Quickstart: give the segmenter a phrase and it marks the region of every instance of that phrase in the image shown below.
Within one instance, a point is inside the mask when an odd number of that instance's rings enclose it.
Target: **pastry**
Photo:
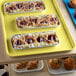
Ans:
[[[38,10],[44,10],[45,8],[44,3],[39,1],[36,1],[35,4],[35,9]]]
[[[46,32],[35,33],[23,34],[12,36],[11,40],[12,44],[12,47],[15,49],[20,49],[33,48],[42,47],[49,46],[53,46],[58,44],[59,42],[58,38],[56,34],[57,33],[53,31],[50,31]]]
[[[23,10],[26,11],[30,11],[34,10],[34,3],[32,2],[27,2],[29,3],[25,3],[23,7]]]
[[[49,62],[49,66],[53,69],[59,69],[62,65],[62,59],[58,58],[54,58],[56,59],[50,59]]]
[[[76,8],[76,0],[70,0],[70,7],[75,8]]]
[[[27,29],[28,27],[28,29],[32,28],[36,28],[37,26],[37,28],[42,27],[53,27],[54,25],[54,27],[59,25],[60,22],[57,16],[55,15],[43,15],[39,16],[34,16],[22,17],[18,17],[16,20],[18,28],[23,29]]]
[[[51,15],[47,15],[48,21],[49,21],[49,25],[58,25],[59,24],[59,20],[58,20],[57,16]]]
[[[70,70],[74,69],[75,64],[75,60],[72,58],[68,58],[64,60],[64,67],[66,70]]]
[[[38,65],[39,61],[37,60],[33,61],[29,61],[28,63],[27,70],[30,70],[38,68]]]
[[[19,63],[16,65],[16,69],[22,69],[26,67],[28,62],[21,62],[22,63]]]
[[[35,11],[39,10],[37,11],[45,10],[45,6],[43,2],[41,1],[25,1],[21,2],[15,2],[5,3],[5,11],[8,13],[17,13],[28,12],[32,11],[31,12]]]

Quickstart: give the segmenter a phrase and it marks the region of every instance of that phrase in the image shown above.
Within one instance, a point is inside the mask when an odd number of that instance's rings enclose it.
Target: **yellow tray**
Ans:
[[[46,11],[42,12],[35,12],[29,13],[15,14],[9,15],[11,14],[5,14],[4,11],[4,4],[7,2],[22,1],[26,1],[24,0],[4,0],[2,1],[1,2],[1,13],[3,28],[4,35],[5,45],[6,48],[5,48],[8,55],[12,57],[20,56],[29,55],[34,55],[38,54],[51,53],[57,52],[68,51],[73,50],[73,49],[75,46],[75,42],[74,42],[72,37],[70,33],[64,20],[59,8],[57,3],[56,0],[41,0],[44,1],[46,7]],[[12,47],[11,43],[11,39],[10,39],[12,35],[19,34],[29,33],[38,32],[49,31],[53,30],[57,33],[57,34],[60,41],[59,45],[57,46],[52,47],[38,48],[33,49],[19,50],[14,50]],[[38,15],[43,15],[46,14],[57,14],[59,17],[61,23],[59,27],[55,28],[50,28],[40,29],[26,30],[21,30],[17,29],[16,21],[16,17],[24,16],[28,16],[31,15],[29,16]]]

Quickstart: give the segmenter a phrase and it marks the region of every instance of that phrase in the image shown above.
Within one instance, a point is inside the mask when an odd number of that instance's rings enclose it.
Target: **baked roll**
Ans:
[[[75,60],[72,58],[68,58],[64,60],[64,67],[66,70],[70,70],[74,69],[75,65]]]
[[[62,59],[58,58],[54,58],[56,59],[50,59],[49,62],[49,66],[53,69],[59,69],[62,65]]]

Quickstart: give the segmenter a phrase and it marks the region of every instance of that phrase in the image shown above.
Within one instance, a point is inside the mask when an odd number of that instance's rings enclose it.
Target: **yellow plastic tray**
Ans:
[[[5,45],[6,48],[5,48],[8,55],[12,57],[20,56],[29,55],[34,55],[38,54],[51,53],[57,52],[68,51],[73,50],[73,49],[75,46],[75,44],[71,35],[64,20],[59,8],[57,3],[56,0],[41,0],[44,1],[46,7],[46,11],[42,12],[35,12],[29,13],[15,14],[10,15],[12,14],[5,14],[4,11],[4,4],[7,2],[22,1],[26,1],[24,0],[4,0],[2,1],[1,2],[1,13],[3,28],[4,35]],[[12,47],[11,43],[11,39],[10,39],[12,35],[19,34],[29,33],[38,32],[49,31],[53,30],[57,33],[57,34],[60,41],[59,45],[57,46],[52,47],[38,48],[33,49],[19,50],[14,50]],[[59,17],[61,23],[59,27],[55,28],[50,28],[40,29],[26,30],[21,30],[17,29],[16,21],[16,17],[24,16],[28,16],[31,15],[29,16],[38,15],[43,15],[46,14],[57,14]]]

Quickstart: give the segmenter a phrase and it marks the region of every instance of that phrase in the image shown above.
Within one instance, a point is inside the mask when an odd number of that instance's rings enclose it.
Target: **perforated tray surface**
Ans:
[[[5,13],[3,12],[5,12],[4,9],[4,4],[8,2],[22,1],[26,1],[24,0],[5,0],[1,1],[1,14],[3,26],[2,24],[3,28],[4,36],[5,43],[5,47],[7,48],[5,48],[8,55],[12,57],[20,56],[33,55],[39,54],[52,53],[57,52],[68,51],[72,50],[75,46],[75,44],[69,31],[62,15],[59,8],[57,3],[56,0],[47,0],[49,1],[45,0],[41,0],[44,1],[46,7],[46,11],[44,12],[37,12],[29,13],[15,14],[10,15]],[[41,48],[32,49],[16,50],[13,49],[11,43],[11,36],[17,34],[31,33],[38,32],[51,31],[54,30],[56,32],[60,42],[58,46],[51,47]],[[50,28],[40,29],[26,30],[21,30],[17,29],[16,22],[16,18],[22,16],[26,16],[41,15],[45,15],[47,14],[54,14],[58,15],[58,16],[60,20],[60,26],[56,28]]]

